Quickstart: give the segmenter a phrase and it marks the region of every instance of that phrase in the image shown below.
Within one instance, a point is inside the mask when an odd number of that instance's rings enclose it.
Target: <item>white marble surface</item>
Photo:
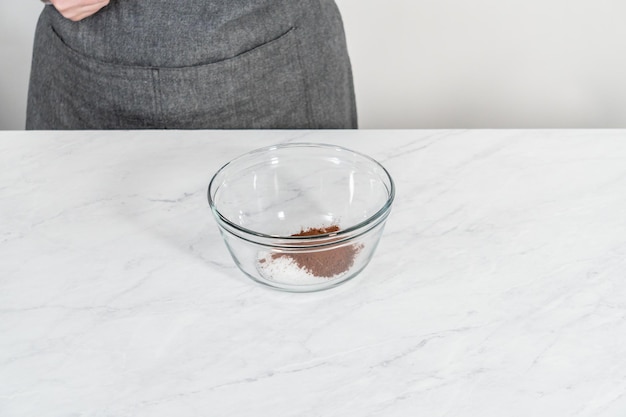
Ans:
[[[0,417],[159,416],[483,416],[616,416],[626,416],[626,131],[549,131],[490,130],[480,131],[220,132],[0,132]],[[333,143],[364,152],[383,162],[397,182],[397,199],[375,258],[360,276],[339,288],[315,294],[281,293],[258,286],[237,270],[220,238],[206,201],[206,188],[213,173],[230,158],[255,148],[289,140]]]

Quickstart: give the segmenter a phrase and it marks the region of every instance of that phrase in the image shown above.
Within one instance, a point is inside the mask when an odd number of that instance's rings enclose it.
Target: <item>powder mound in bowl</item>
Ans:
[[[335,278],[344,274],[354,265],[355,259],[362,248],[361,245],[351,244],[353,245],[344,245],[320,251],[310,252],[275,252],[262,257],[259,261],[260,269],[267,278],[284,282],[305,283],[317,283],[321,280]],[[341,229],[337,225],[304,229],[291,236],[298,237],[313,236],[337,232]]]

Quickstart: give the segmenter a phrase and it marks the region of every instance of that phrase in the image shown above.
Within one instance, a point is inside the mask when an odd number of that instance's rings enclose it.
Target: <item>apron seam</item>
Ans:
[[[301,46],[300,37],[296,36],[296,54],[300,71],[302,75],[302,82],[303,86],[304,100],[306,104],[306,113],[307,123],[309,124],[309,128],[314,128],[315,125],[313,115],[314,115],[313,108],[310,91],[310,78],[307,71],[302,58],[301,51]],[[297,27],[293,27],[295,32],[297,35]]]
[[[160,83],[160,76],[158,68],[151,68],[152,87],[153,99],[153,110],[154,114],[152,122],[153,127],[159,127],[163,122],[163,104],[162,91]]]

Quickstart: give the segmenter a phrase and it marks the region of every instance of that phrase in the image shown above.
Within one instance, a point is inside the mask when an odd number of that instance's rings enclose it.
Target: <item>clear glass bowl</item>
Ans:
[[[352,278],[364,269],[372,257],[383,231],[385,222],[390,212],[395,192],[393,180],[385,168],[371,157],[338,146],[321,144],[296,143],[270,146],[242,155],[223,166],[213,177],[208,188],[208,200],[222,236],[237,266],[253,280],[276,289],[298,292],[316,291],[333,287]]]

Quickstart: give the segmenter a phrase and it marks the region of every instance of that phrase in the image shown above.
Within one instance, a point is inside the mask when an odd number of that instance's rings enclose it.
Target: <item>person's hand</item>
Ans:
[[[50,0],[50,4],[54,6],[62,16],[73,21],[79,21],[98,12],[102,8],[109,4],[109,0]]]

